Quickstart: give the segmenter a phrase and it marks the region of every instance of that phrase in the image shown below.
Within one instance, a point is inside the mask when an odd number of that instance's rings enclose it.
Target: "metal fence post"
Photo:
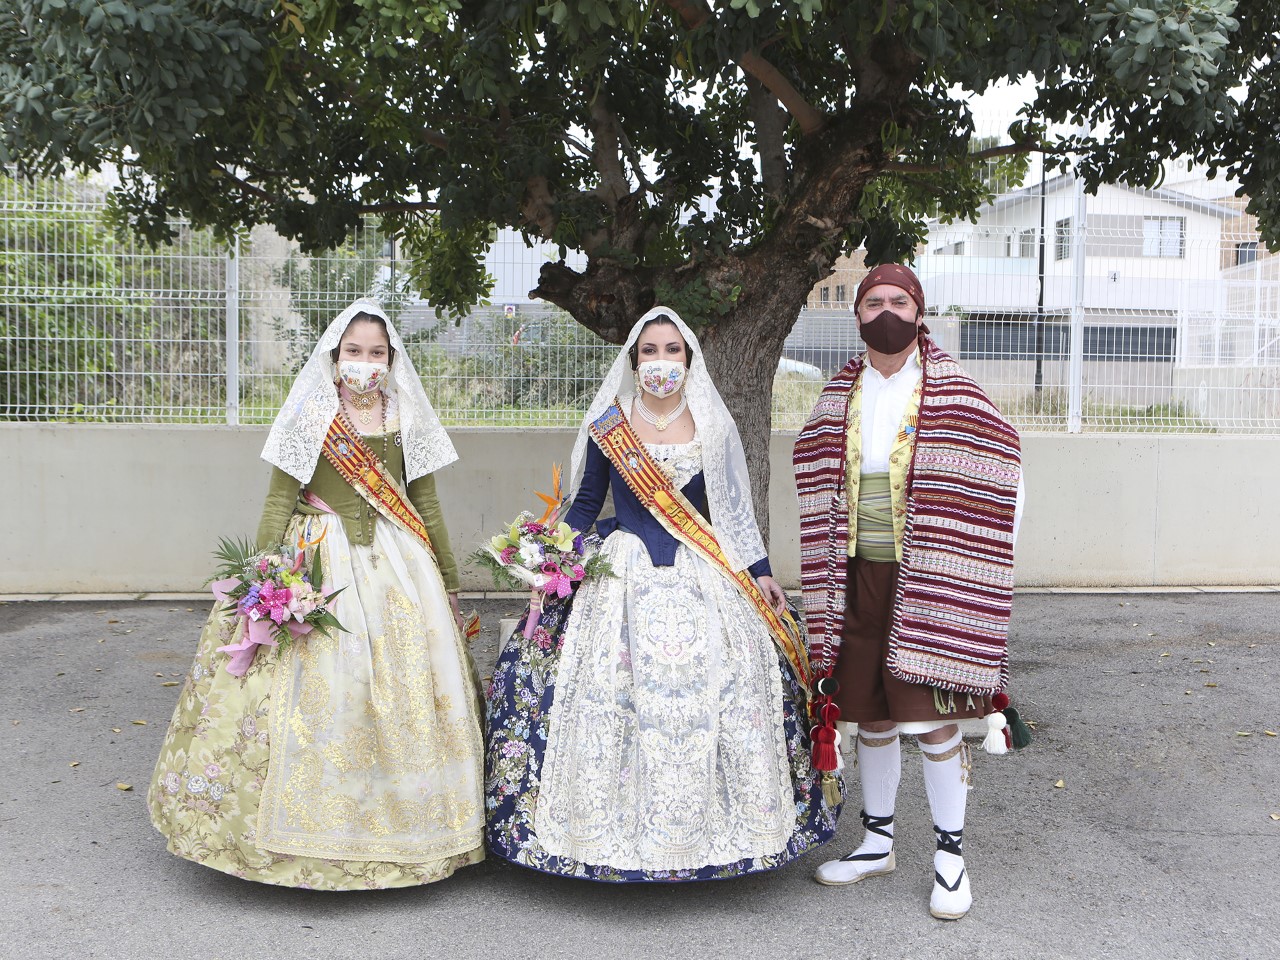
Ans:
[[[1077,171],[1074,185],[1075,205],[1072,223],[1073,287],[1070,328],[1067,429],[1069,433],[1079,433],[1082,429],[1084,330],[1086,246],[1086,218],[1087,210],[1084,184]]]
[[[228,246],[226,258],[226,281],[225,285],[226,303],[225,315],[226,363],[226,421],[228,425],[239,425],[239,286],[238,239]]]

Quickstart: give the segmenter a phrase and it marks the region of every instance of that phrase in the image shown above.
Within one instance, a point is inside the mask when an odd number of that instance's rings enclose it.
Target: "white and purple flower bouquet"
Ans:
[[[273,550],[258,552],[250,542],[222,539],[215,553],[219,566],[209,584],[216,598],[225,603],[224,612],[234,613],[237,621],[237,642],[217,648],[231,656],[226,668],[232,675],[243,676],[249,668],[259,646],[282,647],[314,630],[327,634],[330,629],[345,630],[332,612],[333,601],[342,590],[323,593],[323,573],[320,550],[313,549],[310,567],[304,570],[307,548],[314,548],[324,539],[322,535],[314,541],[299,540],[294,548],[287,544]]]
[[[554,495],[537,494],[549,506],[540,519],[527,511],[521,513],[508,527],[505,533],[498,534],[471,555],[472,562],[490,569],[496,585],[517,590],[527,587],[531,592],[531,613],[526,623],[526,636],[530,636],[537,624],[537,614],[544,596],[570,597],[575,585],[586,579],[613,574],[609,562],[599,554],[599,537],[583,535],[564,522],[555,519],[561,505],[559,467],[554,474]]]
[[[475,562],[490,569],[496,583],[511,589],[528,588],[542,594],[565,598],[570,595],[575,584],[587,578],[610,573],[608,562],[595,551],[598,539],[586,537],[563,522],[552,524],[535,519],[531,513],[523,512],[509,526],[507,532],[494,537],[471,557]]]

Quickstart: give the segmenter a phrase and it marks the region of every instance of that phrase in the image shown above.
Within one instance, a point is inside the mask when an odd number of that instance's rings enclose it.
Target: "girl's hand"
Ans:
[[[464,620],[460,610],[458,596],[457,592],[452,592],[448,593],[448,600],[460,633],[465,633]]]
[[[786,609],[786,594],[771,576],[760,576],[757,581],[766,599],[777,614],[782,615]]]

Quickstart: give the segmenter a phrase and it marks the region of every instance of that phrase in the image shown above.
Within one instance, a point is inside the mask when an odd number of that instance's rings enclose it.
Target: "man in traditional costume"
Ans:
[[[904,265],[874,267],[858,288],[854,305],[866,353],[853,359],[825,388],[795,446],[794,463],[801,513],[801,575],[815,678],[815,768],[829,770],[837,766],[841,733],[856,734],[856,759],[861,770],[863,843],[847,857],[821,864],[815,878],[825,885],[844,885],[894,871],[894,807],[900,775],[900,733],[916,735],[937,838],[930,912],[943,920],[966,915],[973,901],[961,850],[970,763],[961,737],[967,728],[989,731],[987,749],[1005,751],[1005,716],[992,706],[1007,706],[1007,636],[1012,592],[1013,548],[1022,501],[1019,435],[971,377],[935,343],[924,323],[925,299],[919,279]]]

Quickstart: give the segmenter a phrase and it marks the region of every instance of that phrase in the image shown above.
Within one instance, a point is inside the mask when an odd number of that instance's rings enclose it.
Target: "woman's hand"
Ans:
[[[464,620],[460,610],[458,595],[455,591],[447,594],[450,607],[452,611],[460,633],[465,633]]]
[[[782,615],[786,609],[786,594],[772,577],[767,575],[759,577],[757,581],[766,599],[777,614]]]

